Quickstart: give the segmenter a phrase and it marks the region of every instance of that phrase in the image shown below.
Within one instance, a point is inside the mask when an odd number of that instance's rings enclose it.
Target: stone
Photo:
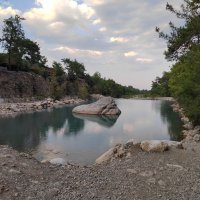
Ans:
[[[17,170],[13,169],[10,169],[9,172],[15,174],[20,174],[21,172]]]
[[[121,112],[115,103],[113,98],[111,97],[104,97],[93,103],[85,105],[81,105],[76,107],[71,111],[74,113],[80,114],[97,115],[119,115]]]
[[[151,177],[155,174],[151,171],[145,171],[143,172],[142,172],[138,175],[145,177]]]
[[[171,164],[167,164],[168,167],[175,168],[181,170],[185,169],[180,165]]]
[[[169,149],[167,148],[169,147],[167,143],[163,141],[155,140],[148,140],[150,141],[145,141],[141,142],[141,145],[140,146],[143,151],[148,152],[163,152]]]
[[[141,140],[136,139],[132,139],[130,140],[125,144],[126,148],[139,147],[140,147],[141,144]]]
[[[189,122],[185,124],[184,123],[183,127],[188,130],[192,130],[193,128],[193,127],[192,123]]]
[[[199,142],[200,140],[200,135],[198,134],[196,134],[193,138],[194,141]]]
[[[158,183],[161,187],[165,187],[166,185],[164,181],[163,180],[159,180]]]
[[[101,164],[109,161],[109,159],[110,161],[112,157],[113,159],[115,148],[112,148],[110,149],[103,154],[98,158],[96,159],[95,163],[97,164]]]
[[[165,143],[168,145],[168,148],[173,148],[182,149],[183,148],[182,143],[182,142],[173,141],[163,140],[161,141]]]
[[[126,156],[127,154],[127,152],[124,145],[120,144],[116,145],[115,147],[110,149],[103,154],[98,158],[96,159],[95,163],[97,164],[101,164],[109,161],[113,158],[121,158]]]
[[[53,160],[52,158],[49,162],[52,164],[59,165],[65,165],[66,163],[66,161],[62,158],[55,158]]]
[[[134,169],[127,169],[127,172],[133,174],[137,174],[137,171]]]

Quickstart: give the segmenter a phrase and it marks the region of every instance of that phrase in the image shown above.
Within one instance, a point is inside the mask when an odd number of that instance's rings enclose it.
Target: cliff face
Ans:
[[[18,98],[37,97],[48,97],[50,94],[50,86],[49,82],[42,77],[38,75],[25,72],[21,72],[1,71],[0,69],[0,98]]]

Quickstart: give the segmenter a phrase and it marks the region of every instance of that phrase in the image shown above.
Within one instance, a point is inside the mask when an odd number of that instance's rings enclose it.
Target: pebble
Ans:
[[[10,169],[9,172],[11,173],[20,174],[21,172],[17,170],[13,169]]]
[[[134,174],[137,174],[137,171],[134,169],[127,169],[127,172]]]

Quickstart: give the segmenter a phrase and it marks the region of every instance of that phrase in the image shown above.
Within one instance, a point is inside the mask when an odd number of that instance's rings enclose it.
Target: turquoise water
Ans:
[[[122,143],[134,138],[137,139],[156,139],[160,140],[164,139],[171,140],[182,140],[182,124],[178,114],[173,112],[169,101],[147,100],[136,100],[118,99],[116,102],[123,113],[118,117],[88,116],[76,115],[72,114],[72,106],[68,106],[29,114],[21,114],[15,117],[5,118],[0,119],[0,144],[7,144],[20,151],[32,153],[37,159],[42,160],[61,157],[71,162],[82,164],[92,164],[96,158],[111,147],[118,143]]]

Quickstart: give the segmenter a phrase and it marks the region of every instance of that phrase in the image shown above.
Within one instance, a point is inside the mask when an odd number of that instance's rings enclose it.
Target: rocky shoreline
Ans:
[[[181,108],[179,104],[176,102],[175,101],[172,105],[173,111],[179,113],[179,114],[181,118],[182,123],[183,121],[183,128],[184,126],[183,134],[184,138],[183,141],[194,141],[199,142],[200,140],[200,126],[193,126],[192,122],[189,119],[185,114],[183,108]]]
[[[40,111],[47,109],[51,109],[51,108],[63,106],[68,105],[77,105],[82,103],[85,102],[84,100],[80,99],[77,97],[66,97],[62,99],[58,101],[59,100],[54,100],[50,98],[45,99],[40,101],[22,102],[16,103],[9,103],[3,102],[5,103],[0,103],[0,117],[14,116],[21,113],[26,113]]]

